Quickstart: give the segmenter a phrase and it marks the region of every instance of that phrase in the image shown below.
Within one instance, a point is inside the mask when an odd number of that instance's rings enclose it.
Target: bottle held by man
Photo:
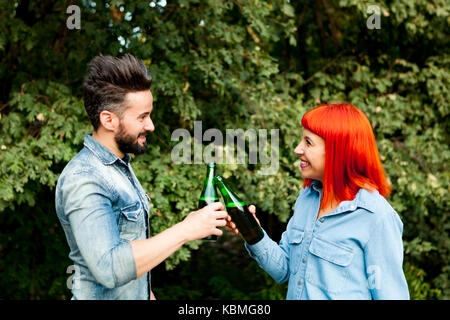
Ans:
[[[232,220],[235,224],[241,235],[246,242],[251,245],[256,243],[262,239],[264,235],[262,230],[260,226],[253,215],[249,211],[247,205],[234,193],[233,193],[224,180],[221,176],[215,176],[214,181],[218,187],[224,199],[226,209]]]
[[[216,189],[214,181],[215,171],[215,163],[209,163],[207,166],[207,171],[203,189],[198,203],[198,210],[206,206],[211,203],[220,201]],[[218,237],[214,235],[211,235],[201,240],[216,241]]]

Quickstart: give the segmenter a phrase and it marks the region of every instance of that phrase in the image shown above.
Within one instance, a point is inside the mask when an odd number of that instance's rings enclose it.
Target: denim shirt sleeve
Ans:
[[[291,243],[296,243],[300,241],[303,236],[303,233],[298,233],[297,230],[292,229],[293,219],[291,218],[287,225],[287,229],[282,234],[280,242],[278,244],[268,236],[263,228],[264,236],[258,243],[252,245],[244,244],[251,257],[256,260],[260,267],[264,270],[278,283],[283,283],[289,280],[290,274],[289,262]],[[296,201],[295,206],[302,200],[303,190]]]
[[[88,267],[99,283],[108,288],[114,288],[125,284],[137,277],[133,252],[130,243],[120,241],[118,226],[112,209],[111,200],[112,193],[109,189],[106,181],[92,172],[75,172],[71,178],[66,180],[62,190],[64,195],[63,203],[64,211],[67,216],[79,250]]]
[[[370,237],[364,249],[364,255],[368,280],[369,289],[373,299],[378,300],[384,299],[391,300],[410,299],[407,283],[402,269],[403,257],[403,250],[402,235],[403,225],[396,212],[392,211],[381,214],[370,234]]]
[[[256,260],[260,267],[268,273],[273,279],[279,283],[286,282],[289,278],[289,249],[287,235],[286,231],[283,233],[279,244],[272,240],[263,228],[264,236],[260,241],[253,245],[244,244],[251,257]]]

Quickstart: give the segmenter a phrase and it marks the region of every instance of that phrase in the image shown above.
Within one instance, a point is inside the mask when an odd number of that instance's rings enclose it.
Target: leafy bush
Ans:
[[[248,202],[257,204],[260,219],[275,240],[281,234],[300,190],[301,177],[293,150],[300,137],[300,116],[318,104],[344,101],[356,105],[366,113],[372,123],[383,162],[394,189],[390,201],[404,222],[405,270],[413,299],[449,299],[449,247],[449,86],[449,3],[440,0],[380,1],[381,29],[368,30],[366,26],[368,2],[354,0],[316,1],[312,6],[309,1],[207,1],[189,0],[145,3],[125,0],[81,2],[81,30],[66,29],[66,1],[1,1],[0,24],[0,267],[1,299],[62,299],[71,297],[66,285],[69,250],[54,210],[54,191],[58,176],[68,161],[81,149],[84,135],[91,130],[82,102],[82,83],[88,62],[98,53],[118,55],[129,51],[144,60],[152,73],[155,105],[152,117],[157,128],[149,140],[150,151],[132,161],[135,171],[152,200],[151,219],[152,235],[179,221],[195,207],[203,180],[204,166],[174,164],[169,156],[176,141],[171,141],[171,133],[178,128],[185,128],[193,134],[194,120],[202,121],[204,131],[209,128],[228,129],[280,129],[279,170],[275,175],[266,176],[255,174],[263,165],[219,165]],[[241,287],[229,275],[239,272],[223,259],[225,273],[217,270],[205,279],[200,272],[215,253],[198,240],[183,247],[167,260],[165,278],[190,270],[190,277],[181,285],[191,291],[181,291],[161,281],[160,296],[168,298],[205,298],[208,291],[210,298],[283,299],[285,290],[272,282],[242,253],[235,258],[246,262],[248,278]],[[222,245],[242,246],[230,239]]]

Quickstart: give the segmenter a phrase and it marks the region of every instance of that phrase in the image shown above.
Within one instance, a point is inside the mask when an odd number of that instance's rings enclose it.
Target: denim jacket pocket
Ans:
[[[354,255],[353,249],[345,246],[316,237],[311,242],[309,249],[309,253],[311,253],[306,272],[306,280],[330,294],[338,293],[344,289],[348,276],[349,271],[348,270]]]
[[[289,236],[288,241],[290,250],[289,263],[289,267],[290,273],[295,274],[298,270],[299,269],[302,252],[302,248],[301,244],[303,240],[304,235],[304,231],[299,229],[293,228],[291,229],[290,229],[288,234]]]
[[[140,201],[137,201],[136,203],[123,207],[119,210],[121,211],[119,226],[120,238],[127,240],[135,240],[141,235],[142,231],[145,227],[144,223],[144,219],[143,208]]]

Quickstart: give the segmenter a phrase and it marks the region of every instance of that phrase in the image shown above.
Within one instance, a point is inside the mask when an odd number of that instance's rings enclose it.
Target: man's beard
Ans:
[[[129,135],[125,130],[121,123],[119,126],[120,131],[114,138],[120,151],[123,153],[133,153],[134,155],[138,155],[144,153],[147,149],[147,141],[144,142],[143,145],[140,145],[137,139],[141,136],[146,136],[148,132],[142,132],[136,137]]]

